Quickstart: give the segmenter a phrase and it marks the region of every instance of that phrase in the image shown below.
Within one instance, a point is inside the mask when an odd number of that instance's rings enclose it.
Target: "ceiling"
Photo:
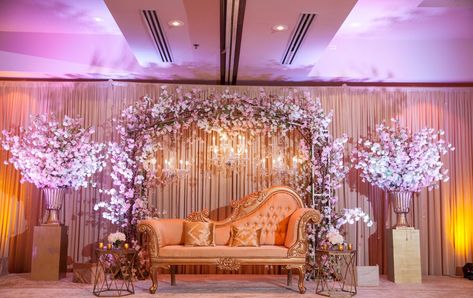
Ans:
[[[473,83],[473,0],[227,0],[83,0],[79,1],[61,0],[0,0],[0,78],[79,79],[149,80],[225,84],[312,84],[318,82],[418,83]],[[174,27],[169,24],[173,20],[182,21],[182,26]],[[276,31],[274,27],[283,24],[288,30]]]

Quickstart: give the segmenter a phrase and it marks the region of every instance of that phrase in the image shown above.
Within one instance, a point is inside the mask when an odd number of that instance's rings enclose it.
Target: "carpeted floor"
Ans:
[[[169,275],[160,275],[159,282],[158,295],[149,295],[148,290],[150,280],[135,282],[135,297],[204,297],[214,298],[233,297],[320,297],[315,294],[315,282],[311,281],[306,282],[307,291],[305,295],[301,296],[297,290],[297,281],[294,277],[293,287],[286,287],[286,276],[262,275],[176,275],[177,285],[171,287]],[[417,298],[438,297],[473,297],[473,282],[459,277],[426,276],[421,284],[404,285],[394,284],[382,276],[378,287],[358,287],[358,297],[413,297]],[[35,281],[29,280],[29,274],[12,274],[0,277],[0,297],[4,298],[11,297],[93,297],[92,291],[93,285],[72,283],[72,275],[68,274],[67,278],[55,282]]]

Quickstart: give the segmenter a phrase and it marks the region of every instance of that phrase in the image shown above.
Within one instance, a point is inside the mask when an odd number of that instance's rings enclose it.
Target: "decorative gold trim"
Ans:
[[[267,258],[259,257],[238,257],[239,265],[249,265],[258,263],[260,264],[277,265],[300,264],[305,264],[306,258],[304,255],[304,257],[294,258],[282,257],[278,258],[274,257]],[[193,265],[216,264],[220,257],[204,257],[200,258],[184,257],[161,257],[155,260],[158,264],[180,265],[191,264]]]
[[[270,188],[252,193],[238,200],[232,201],[231,205],[232,207],[232,212],[229,217],[220,221],[214,221],[209,218],[209,210],[207,209],[200,211],[193,212],[187,216],[186,220],[190,221],[213,222],[217,226],[225,225],[238,220],[246,216],[248,216],[257,211],[259,207],[274,195],[282,192],[291,196],[297,203],[300,208],[304,208],[304,203],[297,193],[292,188],[285,186],[275,186]]]
[[[289,248],[288,253],[288,257],[301,257],[306,255],[308,250],[307,240],[303,241],[304,240],[298,240],[294,245]]]
[[[321,216],[319,212],[313,209],[307,209],[299,219],[297,232],[297,239],[295,243],[289,248],[288,253],[288,257],[305,257],[307,253],[308,249],[308,243],[306,227],[310,221],[316,224],[320,222]]]
[[[209,210],[207,209],[202,209],[204,210],[200,211],[193,212],[187,216],[186,221],[197,222],[212,222],[209,217]]]
[[[254,208],[257,207],[266,199],[267,195],[267,191],[259,191],[252,193],[241,199],[240,200],[232,201],[232,204],[233,212],[231,217],[234,218],[241,216],[240,217],[245,215]]]
[[[241,199],[232,202],[232,213],[229,218],[219,222],[215,222],[216,225],[222,225],[226,224],[230,222],[236,221],[257,211],[260,206],[262,205],[273,196],[279,193],[285,193],[291,196],[296,202],[300,208],[304,207],[303,201],[295,191],[289,187],[285,186],[275,186],[270,188],[252,193]]]
[[[159,253],[159,244],[160,240],[158,235],[152,226],[148,224],[144,223],[138,223],[137,230],[140,233],[146,233],[146,234],[148,238],[147,242],[148,252],[149,255],[151,260],[158,257]]]
[[[232,202],[233,213],[230,217],[232,221],[237,220],[245,216],[249,215],[255,211],[263,204],[274,195],[281,192],[288,194],[295,200],[300,208],[305,207],[300,197],[294,190],[289,187],[285,186],[275,186],[270,188],[269,188],[262,191],[258,191],[248,195],[242,199]]]
[[[217,261],[217,267],[222,270],[234,271],[238,271],[240,268],[241,267],[239,262],[235,259],[233,258],[226,257],[222,258],[219,258]]]

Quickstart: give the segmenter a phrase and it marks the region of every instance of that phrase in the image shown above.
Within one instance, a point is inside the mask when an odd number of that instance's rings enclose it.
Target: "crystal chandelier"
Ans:
[[[263,158],[260,164],[261,171],[263,176],[267,176],[272,177],[279,179],[287,178],[292,177],[298,174],[299,168],[299,164],[301,160],[295,155],[294,155],[290,164],[285,156],[285,155],[280,152],[271,158]],[[271,161],[269,169],[267,167],[267,159]]]
[[[245,166],[248,160],[248,154],[247,141],[245,137],[239,134],[235,136],[230,136],[224,132],[219,134],[218,143],[214,135],[212,138],[212,143],[210,147],[210,161],[212,166],[218,169],[224,168],[233,170],[237,168]]]
[[[185,178],[190,172],[190,162],[186,160],[180,160],[177,164],[172,157],[171,159],[166,159],[164,162],[164,167],[162,171],[162,180],[166,181]]]
[[[178,179],[182,179],[187,177],[190,172],[190,161],[179,160],[177,164],[173,158],[167,159],[164,160],[164,166],[162,167],[157,165],[157,160],[154,156],[142,164],[147,173],[148,179],[148,184],[151,185],[155,183],[165,183],[172,182]]]

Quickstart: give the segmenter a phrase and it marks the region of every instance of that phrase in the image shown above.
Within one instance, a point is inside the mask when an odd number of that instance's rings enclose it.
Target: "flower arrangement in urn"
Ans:
[[[377,125],[375,130],[376,134],[371,138],[361,138],[353,152],[353,160],[356,169],[360,169],[362,179],[382,189],[391,193],[394,200],[394,210],[397,214],[397,222],[396,227],[408,226],[406,218],[413,192],[418,192],[427,187],[430,190],[437,187],[440,181],[446,182],[449,178],[441,160],[441,156],[454,149],[451,144],[446,143],[442,138],[443,131],[436,131],[431,128],[425,128],[413,134],[408,128],[401,126],[399,120],[392,119],[393,127],[388,126],[384,123]]]
[[[117,231],[117,232],[109,234],[108,239],[109,243],[111,243],[112,244],[114,248],[119,248],[122,243],[125,243],[126,239],[126,237],[124,233]]]
[[[93,128],[84,129],[81,125],[81,120],[65,116],[62,122],[57,121],[55,114],[45,114],[31,117],[31,124],[26,128],[20,128],[19,134],[3,131],[2,145],[5,150],[10,151],[11,157],[4,163],[12,165],[22,173],[21,183],[26,182],[32,183],[45,192],[45,204],[48,211],[48,219],[46,224],[59,224],[58,216],[65,190],[69,188],[77,189],[88,186],[90,178],[94,173],[99,172],[105,167],[105,156],[102,152],[105,145],[91,141],[91,137],[94,132]]]

